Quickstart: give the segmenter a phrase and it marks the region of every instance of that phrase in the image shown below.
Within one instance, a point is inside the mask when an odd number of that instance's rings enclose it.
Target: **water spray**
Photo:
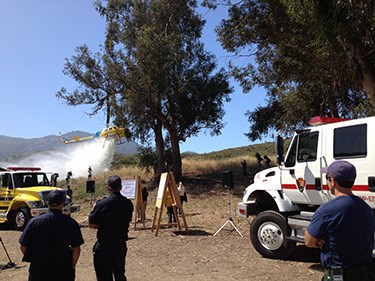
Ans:
[[[75,177],[83,177],[87,176],[87,170],[89,166],[97,173],[107,171],[111,168],[111,164],[115,152],[116,144],[116,139],[110,139],[98,138],[90,141],[68,144],[60,147],[59,149],[34,153],[11,163],[7,163],[3,166],[32,166],[41,167],[45,172],[57,173],[60,175],[66,175],[70,170]]]

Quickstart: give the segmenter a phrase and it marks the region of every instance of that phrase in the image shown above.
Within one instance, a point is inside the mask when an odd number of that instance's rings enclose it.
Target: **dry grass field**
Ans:
[[[249,235],[249,225],[251,218],[247,220],[239,219],[235,213],[236,205],[241,199],[243,191],[251,180],[251,176],[257,171],[255,159],[238,157],[230,160],[184,160],[183,164],[184,174],[184,182],[188,195],[188,202],[184,204],[184,211],[187,219],[188,231],[162,227],[157,237],[151,229],[155,206],[158,183],[150,181],[150,176],[144,174],[136,169],[122,169],[93,176],[97,183],[97,191],[91,199],[84,194],[84,187],[85,179],[74,179],[72,184],[76,200],[82,205],[81,212],[72,216],[80,223],[85,242],[77,267],[76,280],[95,280],[95,275],[92,263],[91,249],[95,241],[95,230],[88,229],[86,218],[95,200],[105,195],[104,188],[107,177],[112,174],[117,174],[124,178],[133,178],[140,175],[143,181],[142,185],[147,187],[150,193],[147,208],[145,229],[139,222],[136,229],[131,225],[126,268],[128,280],[134,281],[139,280],[271,280],[279,281],[296,280],[305,280],[316,281],[321,279],[322,272],[319,262],[319,252],[310,250],[300,244],[289,260],[272,260],[263,258],[255,251],[250,242]],[[21,256],[18,243],[20,232],[14,231],[5,225],[0,225],[0,235],[11,258],[16,267],[0,270],[0,280],[15,281],[27,280],[28,264],[21,261]],[[233,170],[234,180],[234,187],[228,195],[228,189],[223,189],[221,179],[221,171]],[[232,220],[243,236],[242,238],[228,223],[214,238],[213,234],[228,220],[230,207]],[[243,159],[247,159],[249,166],[249,177],[243,176],[240,163]],[[6,264],[8,260],[4,250],[0,248],[0,266]],[[165,210],[162,217],[163,223],[168,219]]]

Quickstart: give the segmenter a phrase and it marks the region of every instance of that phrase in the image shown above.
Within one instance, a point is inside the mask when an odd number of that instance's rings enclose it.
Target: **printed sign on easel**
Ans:
[[[123,196],[129,199],[135,199],[136,195],[136,190],[137,180],[133,179],[135,180],[122,180],[122,188],[120,192]]]
[[[153,222],[151,230],[153,231],[155,228],[155,235],[156,237],[161,226],[177,226],[179,231],[181,231],[181,226],[177,211],[179,208],[186,232],[188,229],[186,219],[180,199],[176,185],[174,176],[172,172],[162,174],[160,179],[156,202]],[[166,223],[168,224],[161,224],[161,219],[163,212],[163,207],[170,207],[170,211],[172,212],[177,222]]]
[[[141,222],[143,223],[143,227],[145,227],[145,211],[143,199],[142,194],[142,190],[140,177],[138,175],[137,179],[129,180],[122,180],[122,188],[120,192],[123,196],[131,200],[135,200],[134,229],[136,229],[137,222]],[[140,221],[138,221],[138,217],[141,217]]]

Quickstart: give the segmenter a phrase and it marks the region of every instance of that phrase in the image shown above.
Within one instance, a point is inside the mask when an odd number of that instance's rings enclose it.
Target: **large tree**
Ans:
[[[80,87],[72,92],[68,91],[65,87],[61,88],[56,94],[57,98],[65,100],[68,105],[75,106],[83,104],[87,104],[92,105],[92,110],[88,115],[95,115],[102,110],[107,110],[107,116],[106,123],[109,124],[112,113],[111,113],[110,109],[116,106],[117,100],[122,92],[124,91],[124,84],[118,82],[117,76],[126,76],[126,73],[123,73],[124,69],[120,65],[115,63],[108,55],[100,51],[93,55],[85,44],[76,48],[76,54],[69,59],[66,59],[63,73],[77,81]],[[125,125],[122,122],[120,126]]]
[[[173,158],[172,169],[178,179],[182,174],[180,142],[198,134],[202,129],[207,129],[213,134],[219,134],[223,126],[222,119],[224,114],[223,103],[230,100],[229,95],[232,90],[229,85],[227,74],[222,68],[218,71],[214,56],[205,51],[200,39],[204,22],[195,11],[197,1],[189,0],[180,0],[118,1],[114,0],[104,1],[97,0],[95,5],[97,10],[107,20],[107,34],[105,44],[105,72],[112,80],[113,85],[121,85],[121,93],[116,92],[112,112],[117,123],[130,122],[136,135],[146,140],[153,134],[159,164],[158,175],[162,172],[164,163],[165,141],[169,140]],[[87,90],[68,93],[64,88],[58,95],[67,100],[74,100],[77,105],[81,100],[90,101],[90,95],[95,93],[94,89],[84,78],[93,74],[84,72],[78,76],[71,72],[72,68],[66,66],[67,73],[84,85]],[[81,66],[82,60],[79,54],[66,63],[76,65],[75,70],[83,67],[90,72],[86,65]]]
[[[214,73],[217,66],[214,57],[205,51],[203,44],[199,41],[204,22],[195,11],[197,1],[187,0],[183,1],[179,0],[152,0],[150,1],[107,1],[97,1],[100,12],[107,19],[109,28],[106,46],[111,46],[113,52],[117,51],[121,53],[118,57],[126,64],[129,72],[125,90],[123,94],[127,109],[132,114],[134,123],[138,120],[147,120],[150,127],[159,124],[167,132],[173,157],[173,165],[172,169],[178,179],[182,173],[180,143],[190,137],[195,135],[203,129],[209,129],[212,134],[218,134],[223,126],[221,121],[224,114],[223,101],[229,101],[230,88],[228,82],[227,74],[222,69]]]
[[[281,0],[287,9],[287,13],[296,21],[309,28],[316,38],[318,38],[325,42],[328,42],[335,47],[335,51],[341,51],[345,52],[354,65],[354,70],[361,85],[373,107],[375,107],[375,55],[374,51],[375,45],[375,1],[363,0],[352,1],[350,0],[322,0],[318,1],[314,0],[307,0],[303,1],[293,0]]]
[[[325,115],[350,117],[361,116],[367,113],[369,108],[367,101],[369,94],[364,87],[358,71],[358,65],[354,59],[351,50],[342,47],[337,41],[328,39],[323,32],[316,32],[322,28],[312,24],[310,7],[297,7],[297,3],[313,2],[322,4],[329,1],[257,0],[244,0],[234,4],[230,1],[224,1],[230,4],[229,13],[229,18],[223,21],[217,30],[221,41],[225,48],[243,61],[244,56],[253,58],[248,65],[238,67],[233,63],[233,75],[242,85],[245,91],[249,91],[255,84],[263,86],[267,91],[267,105],[258,107],[253,111],[247,113],[251,125],[248,137],[253,140],[266,135],[270,129],[288,130],[305,125],[310,117],[321,114]],[[314,20],[320,19],[316,12]]]

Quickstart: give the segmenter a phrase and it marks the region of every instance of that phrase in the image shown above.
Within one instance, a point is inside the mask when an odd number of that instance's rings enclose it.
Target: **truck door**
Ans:
[[[322,198],[316,186],[316,181],[320,179],[320,161],[319,157],[321,149],[319,131],[313,131],[307,130],[295,135],[292,141],[288,154],[284,163],[285,168],[287,171],[282,171],[282,186],[285,193],[288,197],[291,200],[295,203],[308,204],[322,204]]]
[[[14,192],[13,183],[11,178],[11,174],[7,173],[1,175],[0,194],[0,208],[3,209],[7,209],[14,197]]]

